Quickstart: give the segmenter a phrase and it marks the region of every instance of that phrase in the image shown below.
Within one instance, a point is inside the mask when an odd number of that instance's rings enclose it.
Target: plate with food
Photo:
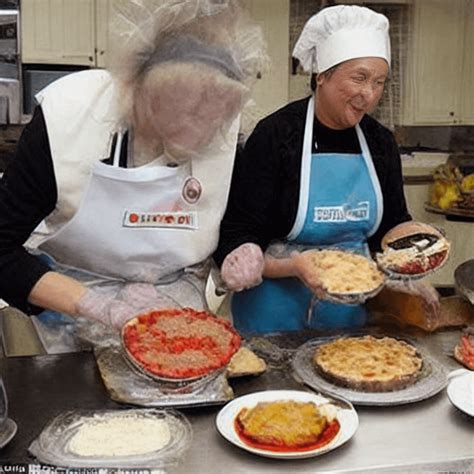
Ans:
[[[359,424],[357,413],[349,403],[348,408],[342,409],[332,404],[323,396],[309,392],[290,390],[272,390],[248,394],[229,402],[216,416],[216,428],[225,439],[240,448],[261,456],[282,459],[308,458],[321,455],[337,448],[344,444],[356,433]]]
[[[427,224],[417,222],[401,223],[389,231],[381,241],[382,252],[377,254],[376,258],[378,266],[390,279],[418,279],[426,276],[441,268],[447,261],[450,251],[450,243],[439,229]]]
[[[303,252],[302,256],[306,261],[309,269],[313,269],[321,284],[324,299],[334,302],[346,304],[361,303],[377,294],[382,288],[385,282],[385,276],[377,267],[376,263],[363,255],[347,251],[335,249],[326,249],[324,250],[310,250]]]
[[[200,311],[190,308],[153,310],[135,317],[126,323],[122,329],[122,343],[127,360],[138,370],[148,376],[158,381],[183,383],[193,381],[215,374],[224,369],[241,345],[241,337],[228,321],[205,311]]]
[[[433,359],[415,343],[393,337],[377,337],[369,335],[355,335],[357,336],[321,338],[308,341],[297,350],[292,361],[293,368],[298,376],[309,386],[318,391],[332,395],[342,397],[357,405],[399,405],[419,401],[430,397],[441,391],[447,384],[447,376],[441,365]]]

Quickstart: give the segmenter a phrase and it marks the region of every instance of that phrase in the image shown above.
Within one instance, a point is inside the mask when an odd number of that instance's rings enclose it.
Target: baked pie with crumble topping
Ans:
[[[344,337],[319,345],[316,350],[313,359],[314,364],[322,376],[335,384],[357,390],[371,392],[384,392],[402,389],[416,382],[421,372],[423,362],[415,347],[403,341],[388,337],[378,338],[368,335],[359,337]]]
[[[373,292],[382,286],[384,282],[384,275],[379,271],[375,262],[361,255],[349,252],[339,250],[327,249],[329,250],[312,251],[308,251],[303,254],[308,260],[308,264],[312,266],[322,284],[323,288],[330,294],[341,295],[361,294]]]

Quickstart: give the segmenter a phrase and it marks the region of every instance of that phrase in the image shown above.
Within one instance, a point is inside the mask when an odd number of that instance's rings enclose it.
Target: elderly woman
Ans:
[[[297,250],[332,247],[363,253],[377,249],[384,234],[393,227],[410,219],[404,196],[399,152],[392,133],[368,115],[376,106],[381,98],[390,68],[389,24],[386,17],[367,8],[355,6],[334,6],[322,10],[307,22],[295,47],[294,54],[306,70],[314,74],[315,92],[311,97],[285,106],[259,123],[236,161],[228,207],[221,226],[220,242],[214,256],[221,269],[221,276],[227,288],[238,292],[233,295],[232,306],[234,325],[243,332],[264,332],[303,329],[307,324],[307,311],[313,292],[318,292],[317,277],[311,282]],[[311,318],[311,325],[323,328],[357,326],[365,323],[365,307],[358,305],[343,305],[320,301],[316,306]],[[437,297],[430,292],[428,298]]]
[[[146,0],[123,3],[112,29],[120,34],[110,43],[120,46],[111,71],[89,70],[69,75],[53,83],[37,95],[39,105],[21,137],[15,158],[5,173],[0,188],[0,297],[30,315],[46,309],[99,321],[108,325],[119,326],[142,306],[153,305],[203,307],[204,282],[202,275],[204,264],[217,245],[219,224],[225,209],[239,128],[239,117],[251,84],[266,61],[261,31],[250,23],[234,0],[219,2],[199,0]]]

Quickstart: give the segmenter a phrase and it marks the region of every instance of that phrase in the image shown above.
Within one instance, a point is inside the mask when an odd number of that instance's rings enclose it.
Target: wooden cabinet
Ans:
[[[257,106],[256,115],[260,118],[274,111],[287,103],[289,94],[289,66],[290,62],[289,43],[289,28],[290,0],[245,0],[245,4],[251,16],[261,26],[267,44],[270,61],[270,68],[262,78],[258,80],[252,91],[252,96]]]
[[[23,63],[60,64],[97,67],[108,67],[109,33],[110,21],[113,16],[115,0],[22,0],[22,59]],[[244,4],[248,9],[251,15],[263,29],[271,61],[270,70],[258,81],[251,93],[256,105],[254,113],[260,118],[288,102],[289,63],[289,0],[245,0]]]
[[[21,7],[21,14],[22,24],[21,28],[22,62],[30,63],[65,64],[91,66],[96,65],[95,46],[95,0],[22,0]]]
[[[404,125],[459,125],[474,124],[474,0],[415,0],[413,6],[412,36],[409,40],[408,47],[409,51],[407,73],[405,80],[405,90]]]

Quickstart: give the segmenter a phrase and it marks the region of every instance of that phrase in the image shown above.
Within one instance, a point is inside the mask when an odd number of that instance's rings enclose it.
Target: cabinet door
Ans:
[[[465,15],[465,20],[464,53],[462,75],[461,110],[460,123],[465,124],[474,125],[474,0],[469,0],[466,2]]]
[[[453,124],[459,122],[459,93],[462,82],[461,69],[463,57],[464,23],[463,14],[466,0],[417,0],[415,4],[414,33],[414,54],[412,91],[413,105],[413,120],[415,124]]]
[[[289,90],[289,0],[246,0],[244,3],[248,9],[251,16],[262,28],[267,45],[271,63],[270,69],[256,84],[252,92],[252,97],[257,105],[256,114],[261,117],[254,117],[259,119],[287,103]]]
[[[43,63],[81,65],[91,66],[95,65],[95,5],[94,0],[22,0],[21,7],[22,25],[21,29],[22,49],[22,61],[26,63]]]

